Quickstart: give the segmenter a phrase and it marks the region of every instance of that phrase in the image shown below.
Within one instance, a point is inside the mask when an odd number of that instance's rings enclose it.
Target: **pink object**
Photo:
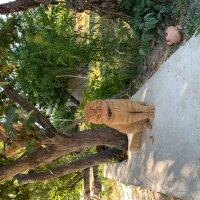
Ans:
[[[180,31],[181,30],[181,26],[171,26],[167,28],[165,32],[166,32],[167,36],[166,37],[167,45],[170,45],[175,44],[180,42],[182,38]]]

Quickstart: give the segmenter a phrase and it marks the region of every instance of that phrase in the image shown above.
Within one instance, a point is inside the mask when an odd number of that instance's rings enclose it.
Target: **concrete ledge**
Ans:
[[[149,133],[145,132],[143,136],[142,149],[137,153],[131,154],[128,161],[111,165],[105,165],[105,176],[109,178],[118,180],[123,183],[135,185],[141,185],[155,191],[176,196],[183,199],[196,200],[200,200],[200,35],[191,38],[185,45],[180,47],[159,69],[150,80],[146,82],[143,86],[131,99],[143,101],[148,104],[153,104],[156,108],[155,118],[152,122],[153,128]],[[131,139],[131,134],[128,138]]]

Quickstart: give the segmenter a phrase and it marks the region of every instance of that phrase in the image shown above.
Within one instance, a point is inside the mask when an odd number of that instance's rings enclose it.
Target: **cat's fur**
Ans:
[[[131,100],[115,99],[111,100],[95,100],[87,104],[85,108],[85,118],[87,123],[102,124],[104,124],[110,127],[118,130],[123,133],[132,133],[137,132],[145,128],[151,128],[151,127],[150,123],[146,120],[154,118],[154,110],[155,110],[154,106],[146,106],[139,102],[135,102]]]
[[[151,125],[149,121],[147,120],[152,119],[153,119],[155,110],[154,106],[145,106],[143,103],[139,102],[135,102],[131,100],[116,99],[113,99],[109,100],[95,100],[87,104],[85,108],[85,118],[87,123],[102,124],[104,124],[119,131],[123,133],[132,133],[136,134],[135,136],[136,140],[133,140],[132,143],[131,147],[134,152],[140,148],[141,140],[141,131],[145,129],[151,129]]]

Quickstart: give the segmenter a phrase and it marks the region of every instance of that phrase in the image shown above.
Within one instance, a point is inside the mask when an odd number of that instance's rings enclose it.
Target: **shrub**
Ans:
[[[170,5],[167,4],[165,0],[151,1],[153,0],[134,0],[136,1],[130,0],[122,0],[120,8],[121,6],[122,11],[124,11],[130,13],[132,17],[132,19],[130,23],[134,30],[136,36],[140,42],[141,47],[140,52],[141,54],[145,54],[144,49],[150,41],[152,41],[155,37],[156,29],[159,22],[163,19],[164,15],[171,12]]]

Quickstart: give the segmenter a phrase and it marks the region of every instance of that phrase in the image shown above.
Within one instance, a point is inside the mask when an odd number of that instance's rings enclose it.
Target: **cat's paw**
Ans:
[[[134,134],[130,143],[129,150],[131,153],[135,153],[140,150],[141,146],[142,137],[143,133],[142,132],[138,132]]]
[[[149,112],[154,113],[155,111],[155,106],[149,106]]]
[[[146,130],[151,130],[152,128],[152,126],[150,122],[146,122],[143,124],[143,128],[148,129]]]
[[[138,103],[141,105],[145,106],[146,104],[143,102],[139,101]]]
[[[150,120],[154,119],[155,115],[153,111],[152,113],[149,113],[149,118]]]

